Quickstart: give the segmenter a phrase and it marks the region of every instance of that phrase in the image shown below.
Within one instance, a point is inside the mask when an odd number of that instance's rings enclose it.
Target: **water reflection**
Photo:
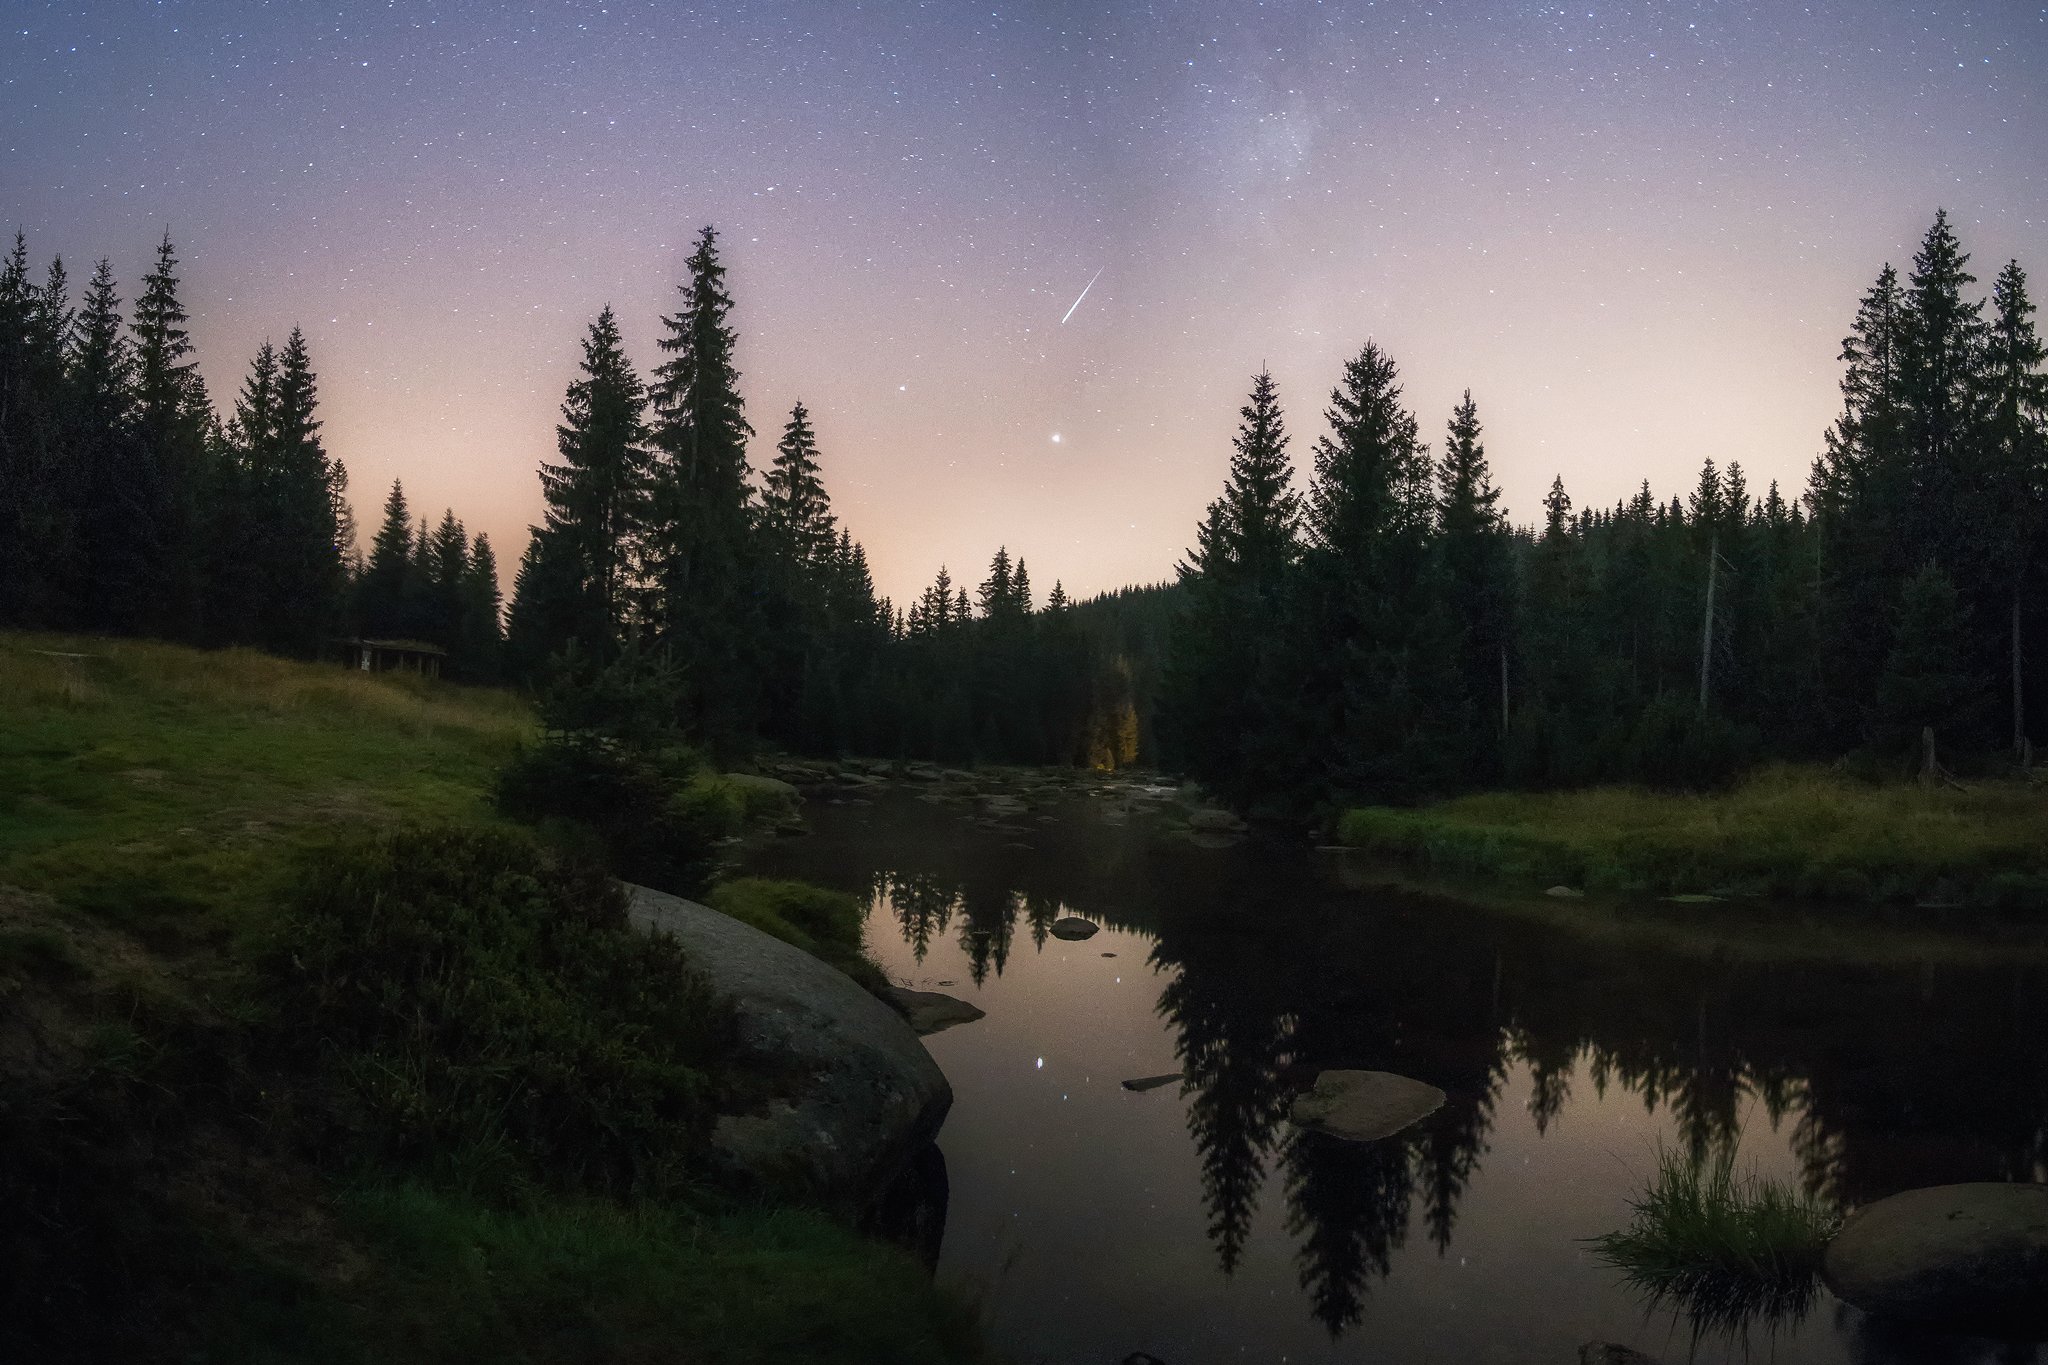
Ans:
[[[868,889],[874,925],[891,924],[916,964],[942,943],[956,944],[976,987],[1001,978],[1018,955],[1045,951],[1049,924],[1069,912],[1150,936],[1150,966],[1160,974],[1156,1013],[1184,1073],[1185,1132],[1199,1161],[1199,1200],[1215,1267],[1237,1275],[1261,1229],[1261,1200],[1275,1201],[1307,1309],[1333,1340],[1358,1328],[1411,1238],[1440,1258],[1454,1256],[1462,1211],[1504,1124],[1528,1122],[1550,1144],[1586,1139],[1583,1116],[1622,1098],[1656,1121],[1656,1138],[1703,1156],[1768,1130],[1807,1189],[1849,1206],[1912,1186],[1963,1180],[2048,1179],[2048,1019],[2036,964],[1983,967],[1748,961],[1645,940],[1588,939],[1514,919],[1343,884],[1295,850],[1196,850],[1135,827],[1113,827],[1079,812],[1036,834],[1032,851],[933,827],[947,817],[880,805],[802,842],[778,846],[764,870]],[[1389,1141],[1358,1145],[1296,1132],[1285,1119],[1290,1102],[1324,1068],[1396,1070],[1442,1087],[1450,1101],[1426,1123]],[[1928,1359],[1854,1317],[1823,1324],[1842,1349],[1815,1359]],[[1618,1222],[1630,1176],[1617,1168],[1612,1186],[1586,1195],[1608,1201]],[[1562,1236],[1554,1256],[1578,1254]]]

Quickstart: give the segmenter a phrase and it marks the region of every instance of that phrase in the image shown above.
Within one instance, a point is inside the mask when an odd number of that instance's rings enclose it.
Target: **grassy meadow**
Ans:
[[[2048,907],[2048,788],[2020,780],[1984,781],[1957,788],[1870,783],[1817,768],[1782,766],[1759,771],[1728,791],[1684,795],[1618,786],[1549,793],[1488,793],[1413,809],[1359,808],[1341,817],[1337,837],[1346,845],[1445,874],[1480,876],[1531,892],[1560,884],[1591,893],[1624,896],[1733,896],[1920,906],[1931,912],[1959,909],[2037,911]]]
[[[0,1357],[294,1362],[619,1360],[933,1362],[979,1359],[972,1314],[936,1290],[910,1253],[862,1238],[825,1213],[737,1204],[691,1177],[704,1097],[746,1082],[722,1071],[714,1015],[660,985],[676,967],[644,940],[546,842],[497,814],[489,798],[497,772],[537,730],[529,707],[511,692],[147,642],[0,634],[0,1202],[27,1214],[0,1227]],[[737,911],[851,956],[841,905],[796,887],[743,884],[725,895]],[[693,799],[742,803],[713,778]]]

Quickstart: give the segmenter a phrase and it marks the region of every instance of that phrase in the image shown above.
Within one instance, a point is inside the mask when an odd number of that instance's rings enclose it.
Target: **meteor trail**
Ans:
[[[1105,267],[1099,269],[1084,288],[1063,317],[1061,323],[1062,327],[1079,306],[1081,302],[1092,287],[1093,283],[1097,280]]]

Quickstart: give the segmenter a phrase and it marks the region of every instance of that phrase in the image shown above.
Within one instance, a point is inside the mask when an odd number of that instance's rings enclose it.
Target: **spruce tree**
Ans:
[[[834,519],[820,473],[816,436],[803,403],[794,404],[772,463],[763,480],[763,521],[778,551],[804,565],[820,565],[828,558],[836,542]]]
[[[117,578],[117,591],[133,606],[115,626],[129,630],[149,629],[178,638],[194,638],[200,630],[203,612],[203,553],[199,499],[208,475],[208,429],[211,411],[185,326],[189,318],[179,297],[176,253],[167,231],[135,307],[131,328],[135,368],[136,432],[141,448],[131,534],[136,554],[108,567]]]
[[[286,654],[311,655],[339,622],[344,576],[334,492],[337,481],[346,481],[325,451],[318,414],[318,387],[304,333],[295,325],[278,360],[274,438],[267,467],[260,471],[257,483],[264,520],[269,580],[259,624],[259,639],[269,649]]]
[[[468,564],[462,578],[461,622],[455,657],[461,677],[471,682],[490,682],[498,679],[503,641],[501,599],[496,558],[487,534],[480,533],[471,541]]]
[[[1186,560],[1177,569],[1188,603],[1167,660],[1161,710],[1168,743],[1190,770],[1229,800],[1242,804],[1260,795],[1276,758],[1295,738],[1274,713],[1283,661],[1275,648],[1275,626],[1285,606],[1299,549],[1300,496],[1292,488],[1287,431],[1271,373],[1260,371],[1243,406],[1224,492],[1210,505]],[[1065,592],[1056,584],[1051,611],[1067,611]]]
[[[72,403],[66,441],[77,470],[78,548],[71,599],[76,605],[76,623],[93,630],[113,629],[126,610],[117,595],[136,578],[131,566],[138,552],[137,529],[130,509],[143,482],[134,430],[134,360],[125,335],[117,284],[109,261],[101,259],[85,292],[69,342]]]
[[[385,503],[382,520],[373,541],[368,561],[358,582],[358,613],[364,635],[373,638],[405,638],[412,630],[410,606],[413,593],[413,534],[409,508],[400,482],[395,480]]]
[[[1475,737],[1491,733],[1498,740],[1505,739],[1505,677],[1512,624],[1514,582],[1509,536],[1481,438],[1482,427],[1469,389],[1448,421],[1444,454],[1437,467],[1438,508],[1446,606],[1459,634],[1459,683],[1468,728]],[[1472,746],[1468,758],[1475,775],[1497,771],[1498,743]]]
[[[737,742],[751,728],[759,646],[754,580],[753,514],[746,447],[753,431],[746,418],[735,361],[737,335],[729,320],[732,307],[713,227],[705,227],[691,256],[679,311],[663,319],[662,349],[668,358],[655,372],[651,441],[655,454],[645,551],[649,621],[656,641],[687,663],[691,732],[720,746]]]
[[[636,586],[635,565],[649,516],[649,458],[645,420],[646,392],[625,354],[613,312],[607,306],[592,325],[583,344],[582,377],[570,385],[557,431],[559,461],[540,468],[546,504],[545,522],[538,534],[552,543],[546,548],[573,597],[548,615],[567,631],[566,637],[531,643],[550,655],[575,640],[588,655],[605,658],[624,641],[630,606],[629,595]]]
[[[1431,571],[1430,539],[1435,515],[1434,470],[1412,414],[1403,405],[1396,363],[1370,341],[1347,366],[1326,413],[1331,432],[1318,441],[1307,506],[1306,629],[1300,632],[1306,734],[1329,736],[1321,751],[1325,790],[1394,800],[1439,786],[1452,753],[1444,734],[1455,722],[1443,700],[1455,692],[1452,629]]]

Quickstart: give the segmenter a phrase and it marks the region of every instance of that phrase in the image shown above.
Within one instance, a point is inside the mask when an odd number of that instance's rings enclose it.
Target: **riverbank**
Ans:
[[[1815,768],[1774,766],[1721,793],[1676,794],[1629,788],[1474,795],[1416,809],[1359,808],[1341,817],[1337,837],[1345,846],[1436,873],[1484,877],[1506,888],[1534,892],[1554,887],[1594,895],[1712,900],[1775,899],[1910,907],[1930,919],[1961,912],[2037,913],[2048,908],[2048,788],[2024,781],[1980,782],[1963,789],[1870,784]]]
[[[141,642],[0,635],[0,1010],[0,1198],[17,1213],[0,1240],[0,1355],[48,1360],[197,1358],[319,1362],[619,1359],[957,1361],[979,1357],[973,1313],[936,1290],[912,1253],[865,1238],[828,1214],[736,1200],[694,1178],[707,1099],[747,1082],[723,1065],[716,1011],[678,996],[661,954],[603,908],[568,938],[547,926],[588,897],[532,903],[533,885],[578,887],[572,867],[508,827],[486,799],[494,773],[534,729],[530,712],[513,694]],[[474,883],[505,892],[491,914],[436,921],[437,960],[461,971],[411,971],[425,946],[375,937],[369,905],[419,895],[451,856],[413,854],[348,889],[349,853],[425,826],[475,854]],[[562,1087],[567,1103],[521,1104],[531,1084]],[[600,1007],[620,1017],[601,1037],[582,1025]],[[428,1036],[392,1030],[399,1002]],[[484,902],[466,892],[441,898],[458,912]]]

